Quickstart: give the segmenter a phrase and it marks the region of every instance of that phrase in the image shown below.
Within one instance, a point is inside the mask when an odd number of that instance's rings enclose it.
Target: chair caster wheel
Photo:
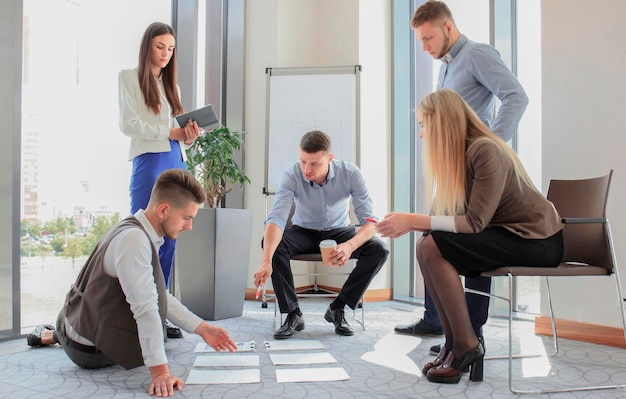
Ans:
[[[261,306],[261,307],[265,309],[266,308],[268,308],[268,306],[267,302],[263,302]]]

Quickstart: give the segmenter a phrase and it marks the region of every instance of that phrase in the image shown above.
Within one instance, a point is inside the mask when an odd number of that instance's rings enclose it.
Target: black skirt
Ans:
[[[560,264],[563,256],[563,237],[561,231],[546,239],[525,239],[504,228],[491,228],[475,234],[465,234],[437,231],[430,232],[433,238],[444,258],[452,264],[460,274],[469,277],[478,277],[482,272],[505,266],[522,266],[555,267]]]

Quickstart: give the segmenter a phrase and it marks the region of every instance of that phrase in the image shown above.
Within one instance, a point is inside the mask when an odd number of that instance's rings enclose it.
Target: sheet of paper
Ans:
[[[300,340],[290,339],[288,340],[283,340],[265,341],[264,343],[267,351],[297,350],[304,350],[325,349],[324,345],[318,340]]]
[[[212,370],[192,369],[187,377],[186,384],[230,384],[253,383],[260,382],[260,369],[228,370]]]
[[[196,346],[193,353],[224,353],[228,354],[231,352],[225,351],[217,352],[211,347],[207,344],[203,342],[199,342]],[[255,341],[248,341],[246,342],[236,342],[238,348],[235,352],[247,352],[256,351]]]
[[[296,382],[310,382],[335,381],[348,380],[350,377],[343,368],[306,368],[302,369],[282,369],[276,370],[277,383]]]
[[[330,353],[325,352],[321,353],[308,353],[286,354],[279,354],[275,353],[270,355],[271,360],[274,365],[298,365],[309,364],[332,363],[337,363],[337,361]]]
[[[192,367],[225,367],[236,366],[247,367],[260,366],[260,362],[259,355],[233,354],[216,355],[197,356]]]

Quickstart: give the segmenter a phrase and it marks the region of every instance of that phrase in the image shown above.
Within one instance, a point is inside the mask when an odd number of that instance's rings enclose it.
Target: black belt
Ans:
[[[74,341],[66,337],[66,344],[67,346],[84,353],[91,354],[95,354],[99,352],[95,346],[84,345]]]

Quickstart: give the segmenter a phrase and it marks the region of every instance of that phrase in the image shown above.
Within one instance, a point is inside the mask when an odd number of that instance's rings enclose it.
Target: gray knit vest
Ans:
[[[103,268],[104,256],[108,246],[113,238],[122,231],[131,228],[139,228],[149,237],[142,225],[134,216],[129,216],[111,229],[99,242],[82,269],[67,295],[64,307],[65,314],[70,324],[78,334],[94,343],[96,348],[112,360],[126,369],[134,368],[144,364],[137,329],[137,325],[118,279],[107,275]],[[158,257],[158,251],[151,241],[153,274],[157,289],[158,297],[158,307],[162,323],[165,323],[167,304],[167,294],[165,281]]]

